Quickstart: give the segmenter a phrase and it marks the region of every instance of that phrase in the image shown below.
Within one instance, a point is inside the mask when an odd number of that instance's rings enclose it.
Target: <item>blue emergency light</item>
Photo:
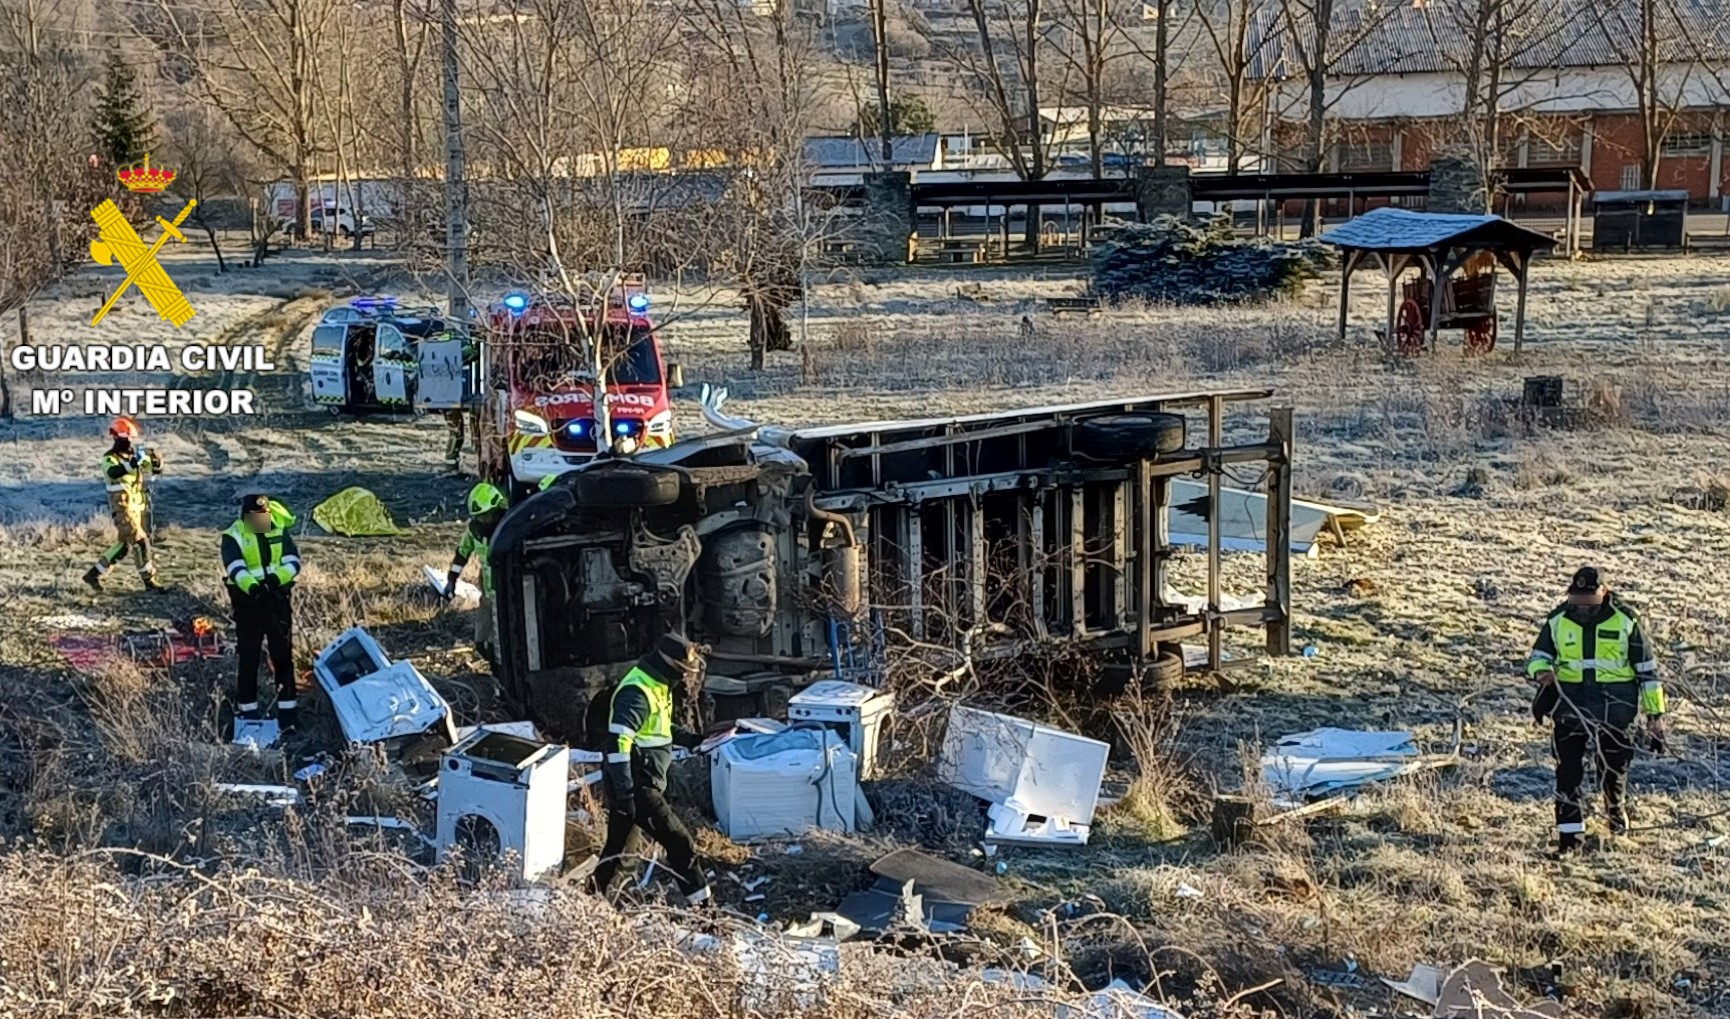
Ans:
[[[518,317],[526,311],[530,303],[530,298],[527,294],[519,292],[512,292],[502,297],[502,303],[510,314]]]
[[[648,295],[639,292],[631,294],[627,299],[627,307],[634,315],[645,315],[649,309],[650,301]]]
[[[614,431],[621,436],[627,436],[634,430],[635,422],[628,419],[622,419],[614,423]]]

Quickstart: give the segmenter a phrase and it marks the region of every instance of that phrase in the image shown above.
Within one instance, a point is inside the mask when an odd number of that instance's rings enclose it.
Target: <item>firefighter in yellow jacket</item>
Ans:
[[[162,460],[154,449],[139,451],[136,447],[140,434],[137,424],[129,418],[118,418],[110,427],[111,447],[102,460],[101,471],[111,515],[117,534],[117,542],[103,552],[98,561],[83,576],[83,581],[96,591],[102,591],[102,578],[131,549],[144,588],[158,591],[147,523],[149,504],[146,478],[162,471]]]
[[[479,554],[482,600],[477,612],[475,638],[476,648],[491,662],[496,632],[494,614],[490,545],[493,533],[507,510],[507,499],[502,489],[484,480],[472,487],[467,500],[469,519],[449,568],[443,593],[447,601],[453,599],[458,581],[471,557]]]
[[[1586,827],[1580,794],[1588,752],[1594,756],[1601,779],[1608,825],[1613,834],[1624,833],[1630,825],[1625,800],[1626,779],[1635,751],[1633,728],[1638,715],[1645,714],[1654,749],[1661,749],[1665,733],[1666,699],[1649,642],[1637,615],[1604,585],[1598,569],[1584,566],[1574,574],[1565,601],[1546,618],[1528,658],[1527,671],[1539,684],[1532,708],[1535,722],[1553,718],[1556,765],[1556,815],[1559,853],[1579,850]]]

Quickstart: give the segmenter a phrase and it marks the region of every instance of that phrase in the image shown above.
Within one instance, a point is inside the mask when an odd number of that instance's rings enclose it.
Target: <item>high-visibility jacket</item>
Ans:
[[[1657,675],[1657,667],[1636,614],[1611,596],[1586,622],[1577,621],[1568,614],[1566,604],[1555,609],[1546,620],[1528,658],[1527,671],[1532,677],[1553,670],[1557,681],[1576,691],[1575,696],[1633,702],[1635,681],[1639,682],[1639,707],[1648,715],[1662,715],[1666,707],[1664,691]]]
[[[634,746],[646,749],[670,748],[674,741],[672,692],[670,686],[640,667],[633,667],[615,688],[612,698],[609,731],[617,737],[617,750],[607,757],[614,764],[628,762]]]
[[[133,452],[123,453],[112,448],[102,459],[102,476],[105,487],[111,499],[117,495],[128,508],[142,510],[147,502],[143,486],[144,472],[161,473],[160,459]]]
[[[286,528],[294,522],[294,517],[280,504],[272,500],[271,509],[273,520],[271,529],[261,534],[251,530],[243,519],[238,519],[221,535],[221,548],[225,574],[225,583],[248,595],[257,589],[266,576],[275,576],[282,588],[290,588],[297,580],[301,565],[296,544]]]
[[[490,537],[477,536],[472,523],[466,527],[460,540],[453,562],[453,571],[460,574],[472,556],[478,553],[480,558],[482,589],[483,594],[489,597],[493,594],[492,575],[492,568],[490,560]]]

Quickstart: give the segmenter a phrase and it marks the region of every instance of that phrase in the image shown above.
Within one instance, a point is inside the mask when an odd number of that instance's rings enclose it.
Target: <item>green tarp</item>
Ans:
[[[346,536],[388,536],[402,533],[392,520],[388,511],[375,495],[365,488],[351,487],[339,492],[316,506],[312,512],[313,520],[328,533]]]

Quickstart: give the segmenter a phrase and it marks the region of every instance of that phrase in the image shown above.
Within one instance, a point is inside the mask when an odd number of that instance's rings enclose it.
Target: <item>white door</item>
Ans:
[[[414,400],[415,407],[423,409],[452,409],[462,406],[465,394],[467,373],[462,362],[462,342],[460,338],[441,338],[426,338],[417,345],[419,371]]]
[[[312,350],[309,362],[314,402],[330,406],[339,406],[347,403],[346,347],[348,328],[345,324],[320,324],[314,330],[312,338]]]
[[[376,330],[376,342],[373,368],[375,395],[380,404],[408,407],[410,378],[418,367],[411,344],[398,328],[387,323],[380,323]]]

